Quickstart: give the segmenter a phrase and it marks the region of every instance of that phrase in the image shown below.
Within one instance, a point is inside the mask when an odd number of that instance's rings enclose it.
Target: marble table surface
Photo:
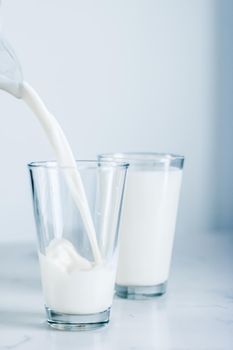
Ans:
[[[118,349],[143,350],[229,350],[233,349],[233,232],[205,232],[186,235],[177,235],[167,295],[148,301],[133,301],[120,299],[115,297],[112,310],[111,321],[109,325],[98,330],[86,332],[64,332],[51,329],[46,323],[39,277],[39,269],[36,255],[35,242],[0,242],[0,350],[5,349],[72,349],[113,350]]]

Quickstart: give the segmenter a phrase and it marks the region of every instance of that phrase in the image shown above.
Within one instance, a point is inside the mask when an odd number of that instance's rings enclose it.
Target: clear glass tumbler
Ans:
[[[92,247],[79,210],[75,201],[74,194],[68,180],[75,169],[67,167],[59,167],[56,162],[48,162],[33,162],[28,165],[30,173],[36,226],[39,246],[38,252],[40,264],[42,285],[48,322],[52,327],[63,330],[76,330],[96,328],[108,322],[113,297],[118,253],[118,231],[125,180],[128,164],[124,163],[99,161],[77,161],[77,166],[85,191],[88,203],[101,260],[95,261]]]
[[[166,290],[167,279],[168,280],[174,237],[177,212],[183,169],[184,157],[171,154],[145,153],[122,153],[117,154],[103,154],[99,156],[99,160],[124,161],[129,163],[122,214],[122,218],[120,228],[120,246],[117,275],[116,280],[116,291],[119,297],[133,299],[144,299],[164,294]]]

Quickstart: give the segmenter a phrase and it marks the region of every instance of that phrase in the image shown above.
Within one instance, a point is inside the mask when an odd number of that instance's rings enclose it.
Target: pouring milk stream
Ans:
[[[20,65],[14,52],[6,41],[0,36],[0,88],[14,96],[23,100],[29,107],[36,116],[43,128],[55,152],[59,166],[66,167],[65,176],[66,180],[73,198],[80,212],[83,222],[91,247],[94,259],[96,265],[100,264],[102,260],[90,211],[81,177],[77,168],[74,156],[62,129],[54,116],[50,113],[41,99],[33,88],[28,83],[24,81]],[[80,257],[80,266],[81,270],[83,261],[83,266],[87,266],[88,261]]]

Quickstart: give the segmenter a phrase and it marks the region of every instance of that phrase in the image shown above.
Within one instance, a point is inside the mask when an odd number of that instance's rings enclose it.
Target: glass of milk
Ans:
[[[58,166],[56,161],[48,162],[33,162],[28,165],[31,179],[35,219],[38,239],[38,252],[40,265],[42,285],[48,322],[52,327],[63,330],[73,330],[92,329],[108,323],[113,297],[117,264],[118,248],[118,231],[125,180],[128,164],[109,161],[77,161],[77,168]],[[72,172],[78,170],[81,177],[91,216],[89,226],[93,225],[94,234],[91,238],[95,240],[94,244],[90,244],[90,237],[87,233],[80,210],[77,206],[71,184],[66,180],[72,178]],[[99,256],[96,260],[92,248],[95,244],[99,252]]]
[[[104,154],[99,156],[99,159],[104,160],[125,161],[129,163],[129,167],[127,177],[120,229],[120,246],[118,268],[116,282],[116,291],[119,297],[133,299],[145,299],[164,294],[166,289],[169,273],[172,252],[175,230],[177,212],[182,178],[182,172],[184,161],[184,157],[179,155],[151,153],[120,153],[118,154]]]

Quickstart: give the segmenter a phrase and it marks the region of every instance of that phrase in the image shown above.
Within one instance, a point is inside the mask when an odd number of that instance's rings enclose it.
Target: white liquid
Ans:
[[[12,49],[3,37],[0,34],[0,89],[4,90],[18,98],[22,97],[21,96],[21,90],[22,72],[18,61],[17,58]]]
[[[46,250],[46,255],[39,254],[40,260],[41,274],[43,291],[46,305],[51,309],[58,312],[72,314],[85,314],[96,313],[104,311],[110,307],[112,303],[114,288],[116,268],[115,261],[110,264],[103,264],[93,267],[90,262],[83,258],[81,260],[74,247],[69,241],[62,239],[60,240],[52,240]]]
[[[22,77],[20,67],[10,47],[6,46],[4,42],[0,40],[0,54],[2,71],[0,71],[0,88],[10,93],[16,97],[22,98],[37,117],[47,135],[49,141],[54,149],[58,163],[61,167],[65,167],[64,171],[66,180],[73,198],[80,212],[90,243],[94,259],[94,264],[82,257],[78,253],[70,242],[59,237],[61,232],[55,233],[60,239],[53,239],[47,248],[45,255],[39,253],[42,283],[46,305],[51,309],[58,312],[72,314],[88,314],[104,311],[111,306],[113,297],[116,267],[115,264],[107,264],[103,262],[101,256],[97,241],[96,234],[81,177],[76,166],[76,162],[68,142],[60,126],[55,118],[47,109],[43,102],[31,86],[25,82],[22,82]]]
[[[182,174],[181,170],[174,168],[166,172],[160,171],[138,171],[133,169],[128,171],[121,225],[120,228],[120,248],[116,284],[130,286],[147,286],[156,285],[165,282],[168,278],[175,228],[177,210]]]
[[[59,166],[69,167],[65,171],[66,180],[74,200],[81,214],[91,246],[93,254],[96,264],[101,263],[101,255],[98,247],[95,230],[89,208],[81,178],[77,168],[74,156],[67,140],[60,126],[55,118],[48,110],[40,98],[31,86],[25,82],[22,85],[22,98],[32,110],[37,117],[45,131],[50,142],[55,152]]]
[[[24,81],[20,65],[17,58],[9,44],[0,36],[0,89],[4,90],[16,97],[23,99],[31,109],[38,119],[47,135],[49,141],[54,149],[57,159],[59,165],[63,167],[69,167],[65,171],[66,180],[74,200],[80,212],[90,243],[96,264],[101,263],[101,256],[97,242],[95,230],[89,208],[85,192],[80,175],[77,168],[74,156],[67,140],[58,122],[54,117],[47,109],[43,102],[33,88],[29,84]]]

